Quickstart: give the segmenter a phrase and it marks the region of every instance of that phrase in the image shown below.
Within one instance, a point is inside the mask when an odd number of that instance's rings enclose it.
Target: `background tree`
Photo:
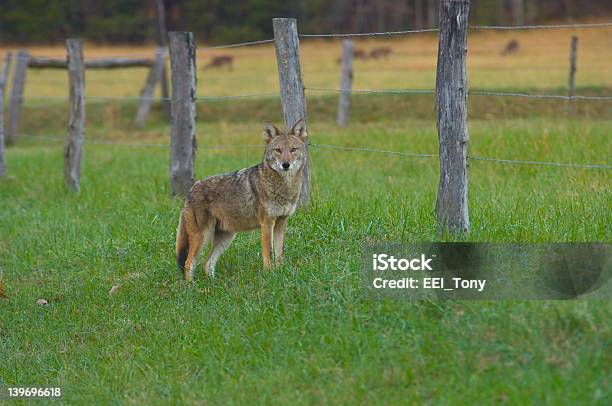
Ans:
[[[438,0],[243,0],[239,1],[217,0],[164,0],[168,30],[192,30],[200,42],[219,43],[256,40],[272,37],[272,18],[281,16],[299,18],[300,31],[313,33],[334,32],[351,32],[399,30],[437,26]],[[95,43],[155,43],[156,28],[156,0],[0,0],[0,42],[7,44],[16,43],[62,43],[66,38],[78,36]],[[522,24],[536,20],[560,20],[612,14],[612,1],[583,0],[577,8],[577,0],[471,0],[470,19],[471,24]]]

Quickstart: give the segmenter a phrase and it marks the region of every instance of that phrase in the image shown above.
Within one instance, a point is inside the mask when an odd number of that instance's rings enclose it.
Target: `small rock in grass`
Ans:
[[[36,304],[40,306],[44,306],[48,305],[48,304],[47,300],[41,298],[36,301]]]
[[[118,283],[117,285],[113,285],[109,291],[109,295],[111,296],[116,293],[116,292],[120,287],[120,286]]]

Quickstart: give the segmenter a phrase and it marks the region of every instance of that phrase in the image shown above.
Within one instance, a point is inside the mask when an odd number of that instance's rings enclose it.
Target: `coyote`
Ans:
[[[178,266],[187,281],[193,280],[195,262],[202,249],[212,240],[212,247],[204,266],[208,276],[214,276],[217,260],[233,240],[237,232],[261,228],[263,267],[269,269],[282,263],[283,257],[284,236],[288,219],[295,211],[304,177],[304,169],[307,158],[306,145],[307,135],[305,121],[299,120],[286,134],[267,121],[264,126],[266,145],[262,162],[257,165],[234,172],[210,177],[195,183],[186,198],[180,214],[176,240],[176,256]]]

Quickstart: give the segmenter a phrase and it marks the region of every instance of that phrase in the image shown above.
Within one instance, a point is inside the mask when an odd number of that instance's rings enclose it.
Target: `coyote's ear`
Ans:
[[[300,138],[300,139],[305,140],[308,136],[304,119],[299,119],[293,126],[290,132],[290,134],[292,134]]]
[[[265,121],[264,124],[264,131],[263,133],[267,143],[273,138],[281,134],[280,130],[273,124],[271,122]]]

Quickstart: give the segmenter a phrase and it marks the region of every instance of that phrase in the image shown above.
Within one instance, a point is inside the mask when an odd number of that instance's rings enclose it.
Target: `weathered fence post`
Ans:
[[[171,119],[171,106],[169,90],[168,81],[167,71],[167,67],[165,61],[164,62],[161,77],[161,85],[162,103],[162,107],[166,118],[169,122]],[[164,51],[167,52],[167,48],[165,48]]]
[[[168,35],[166,23],[166,17],[165,8],[163,0],[156,0],[157,20],[157,43],[158,47],[163,48],[166,53],[167,51],[167,42]],[[161,75],[162,105],[164,113],[167,119],[171,121],[171,107],[170,105],[168,84],[166,64],[164,63]]]
[[[342,45],[342,62],[341,75],[340,88],[346,91],[340,91],[337,118],[337,124],[342,127],[346,126],[348,122],[348,118],[351,98],[351,93],[353,78],[353,40],[343,40]]]
[[[568,83],[568,112],[571,113],[573,109],[572,103],[573,93],[574,95],[576,69],[577,47],[578,38],[576,36],[572,36],[571,40],[570,57],[570,61]]]
[[[172,105],[171,150],[169,174],[170,178],[170,190],[173,195],[185,196],[194,182],[194,166],[196,147],[195,129],[196,111],[195,103],[196,91],[196,76],[195,55],[196,49],[192,32],[169,32],[172,92]]]
[[[85,125],[85,70],[83,56],[83,49],[81,40],[77,39],[67,39],[66,44],[68,59],[69,97],[69,111],[67,135],[64,148],[64,177],[66,186],[73,192],[79,192],[80,188],[80,178]]]
[[[12,56],[11,52],[7,52],[5,56],[0,74],[0,178],[5,177],[5,151],[4,128],[3,118],[4,102],[4,92],[8,74],[9,67],[11,62]]]
[[[301,76],[299,45],[299,40],[296,20],[291,18],[273,18],[273,27],[275,42],[277,64],[279,76],[280,90],[282,107],[284,115],[285,129],[289,130],[298,120],[303,119],[307,122],[307,114],[306,101],[304,91],[304,87]],[[310,189],[310,179],[309,158],[307,158],[304,170],[304,179],[300,193],[299,204],[302,205],[309,203]]]
[[[142,91],[141,97],[134,123],[138,128],[143,126],[150,112],[155,90],[156,83],[161,83],[166,61],[166,53],[164,49],[158,48],[156,52],[155,61],[149,72],[145,86]]]
[[[16,140],[18,133],[23,102],[23,96],[27,69],[30,57],[27,51],[21,50],[16,53],[16,62],[13,71],[13,79],[8,109],[8,115],[6,133],[6,143],[10,145]]]
[[[442,0],[440,4],[439,21],[440,25],[436,83],[436,99],[438,114],[437,122],[439,141],[440,177],[436,208],[437,220],[444,230],[452,233],[469,232],[468,198],[467,155],[469,138],[467,124],[467,86],[466,65],[469,0]]]

